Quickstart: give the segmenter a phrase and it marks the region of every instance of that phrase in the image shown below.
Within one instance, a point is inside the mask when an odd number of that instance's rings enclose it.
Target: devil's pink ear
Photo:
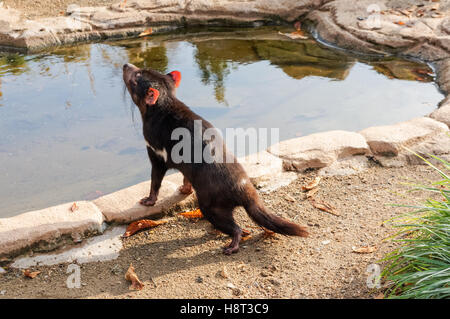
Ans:
[[[172,77],[172,78],[175,83],[175,85],[178,89],[181,79],[181,73],[178,71],[173,71],[168,74],[168,75]]]
[[[156,104],[157,101],[159,97],[160,93],[158,90],[153,88],[149,88],[147,92],[146,101],[147,104],[152,105]]]

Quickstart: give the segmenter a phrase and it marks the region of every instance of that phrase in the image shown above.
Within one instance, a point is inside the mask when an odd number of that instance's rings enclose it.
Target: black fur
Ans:
[[[148,154],[152,165],[150,196],[140,202],[145,205],[154,205],[157,199],[158,191],[166,171],[173,168],[179,170],[184,175],[185,181],[181,191],[189,193],[191,184],[195,191],[198,199],[200,209],[205,217],[219,230],[231,236],[232,240],[231,244],[225,248],[224,253],[230,254],[238,251],[242,232],[241,228],[235,223],[233,216],[234,207],[243,206],[254,221],[265,228],[284,235],[307,236],[306,228],[283,219],[268,212],[260,200],[256,191],[243,168],[232,155],[227,158],[232,158],[232,162],[194,163],[194,120],[201,120],[202,126],[202,135],[205,130],[213,127],[210,123],[193,112],[175,96],[175,83],[170,75],[164,75],[150,69],[144,70],[139,69],[127,63],[124,67],[124,80],[131,96],[141,112],[144,137],[151,147],[147,147]],[[191,163],[175,163],[170,156],[173,146],[179,142],[171,138],[173,130],[181,127],[188,129],[191,134]],[[149,106],[147,96],[150,88],[158,89],[160,95],[155,104]],[[225,157],[226,151],[225,143],[221,139],[217,141],[222,147],[222,151]],[[157,151],[166,150],[167,154],[167,160]],[[201,139],[202,149],[206,146],[208,141]]]

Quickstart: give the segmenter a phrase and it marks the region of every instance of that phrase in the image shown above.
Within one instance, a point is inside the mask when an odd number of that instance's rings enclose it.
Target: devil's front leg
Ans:
[[[149,196],[141,199],[140,204],[147,206],[151,206],[155,205],[161,185],[163,179],[167,170],[167,167],[163,159],[161,159],[148,148],[147,148],[150,160],[152,165],[151,180],[151,185],[150,192]]]
[[[185,195],[188,195],[192,193],[193,191],[192,185],[186,177],[184,175],[183,181],[183,185],[179,187],[179,192]]]

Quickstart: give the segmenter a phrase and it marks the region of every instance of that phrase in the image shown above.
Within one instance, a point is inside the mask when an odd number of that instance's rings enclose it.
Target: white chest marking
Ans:
[[[161,150],[157,150],[153,147],[150,145],[148,141],[146,141],[146,143],[147,147],[151,148],[157,155],[164,159],[165,162],[167,162],[167,152],[165,148],[164,148]]]

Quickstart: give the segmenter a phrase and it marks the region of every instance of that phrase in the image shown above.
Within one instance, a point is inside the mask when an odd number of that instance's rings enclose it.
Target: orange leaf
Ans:
[[[202,218],[204,217],[200,209],[196,209],[196,210],[185,212],[179,213],[179,215],[180,215],[187,218],[191,219],[198,218]]]
[[[134,268],[131,263],[130,266],[125,275],[125,279],[128,281],[131,281],[131,286],[128,288],[131,290],[142,290],[144,286],[144,285],[139,279],[136,273]]]
[[[415,69],[414,71],[419,74],[424,75],[429,75],[433,74],[432,71],[424,69]]]
[[[30,272],[32,271],[28,270],[29,269],[23,271],[24,276],[28,278],[33,279],[42,272],[40,271]]]
[[[71,209],[72,213],[73,212],[79,209],[79,208],[76,203],[73,203],[73,204],[70,209]]]
[[[147,36],[153,33],[153,32],[152,28],[149,28],[143,31],[143,32],[139,34],[139,37],[146,36]]]
[[[312,206],[319,209],[320,210],[324,211],[336,216],[340,216],[340,215],[336,210],[336,208],[327,203],[319,201],[312,197],[309,197],[308,199]]]
[[[243,229],[242,230],[242,234],[241,241],[243,242],[248,240],[252,238],[251,232],[247,230]]]
[[[321,181],[321,177],[319,177],[321,176],[317,177],[311,182],[307,185],[306,186],[302,186],[302,191],[307,191],[311,190],[319,185],[320,181]]]
[[[273,237],[275,236],[275,232],[267,229],[265,228],[263,228],[264,230],[263,238],[265,239],[268,238]]]
[[[167,220],[159,220],[157,221],[145,219],[143,220],[135,221],[128,225],[126,231],[122,237],[125,238],[129,237],[133,235],[139,231],[150,228],[155,227],[159,225],[167,223]]]

